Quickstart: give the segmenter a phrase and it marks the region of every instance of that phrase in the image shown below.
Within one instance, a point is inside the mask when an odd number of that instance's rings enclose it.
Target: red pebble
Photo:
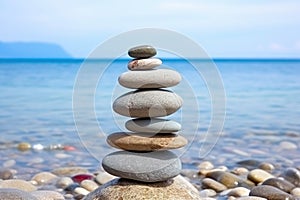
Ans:
[[[64,148],[63,149],[67,151],[72,151],[76,150],[76,148],[72,146],[64,146]]]
[[[94,176],[89,174],[76,174],[78,175],[74,175],[72,178],[73,181],[77,183],[80,183],[84,180],[90,180],[94,179]]]

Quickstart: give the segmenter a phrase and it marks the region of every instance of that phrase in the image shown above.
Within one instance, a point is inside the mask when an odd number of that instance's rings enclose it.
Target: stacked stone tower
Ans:
[[[119,132],[109,135],[107,139],[108,144],[121,150],[110,154],[105,157],[102,162],[103,168],[109,173],[122,178],[145,182],[159,182],[168,180],[178,175],[181,170],[181,160],[170,150],[180,148],[187,144],[187,140],[178,134],[181,128],[180,124],[174,121],[163,118],[174,113],[181,108],[183,101],[181,97],[166,88],[174,86],[180,83],[181,77],[179,73],[170,69],[158,69],[162,62],[159,58],[152,58],[157,54],[156,49],[148,45],[133,47],[128,51],[129,57],[135,58],[128,63],[128,71],[120,75],[118,82],[124,87],[134,90],[119,97],[113,102],[113,110],[117,113],[124,116],[132,118],[127,121],[125,125],[129,132]]]

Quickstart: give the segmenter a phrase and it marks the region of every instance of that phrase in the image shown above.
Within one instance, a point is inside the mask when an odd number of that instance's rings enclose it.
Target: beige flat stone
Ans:
[[[158,134],[154,135],[145,133],[136,134],[138,133],[132,133],[118,132],[112,134],[108,136],[107,141],[111,146],[117,148],[130,151],[153,151],[162,150],[175,149],[180,148],[184,146],[188,143],[186,139],[184,137],[174,134]]]
[[[114,199],[131,200],[135,199],[142,200],[199,200],[201,199],[197,190],[187,181],[180,175],[167,181],[155,183],[146,183],[134,181],[126,179],[115,179],[100,187],[86,196],[83,200],[109,200]]]

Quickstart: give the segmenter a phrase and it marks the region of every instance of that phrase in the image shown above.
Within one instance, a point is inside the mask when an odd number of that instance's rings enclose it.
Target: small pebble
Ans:
[[[7,169],[0,169],[0,179],[5,180],[12,179],[13,177],[13,172],[12,174],[11,170]]]
[[[20,144],[19,142],[17,149],[18,147],[18,150],[22,151],[26,151],[31,149],[31,144],[30,144],[26,142],[21,142]]]
[[[202,169],[209,170],[214,168],[214,166],[211,162],[207,161],[205,161],[201,162],[198,166],[197,165],[198,169]]]
[[[271,174],[263,170],[259,169],[255,169],[251,171],[250,171],[248,175],[248,179],[256,183],[260,183],[265,181],[266,180],[270,178],[271,178],[275,177]]]
[[[21,190],[30,192],[33,191],[37,190],[37,188],[29,182],[24,180],[18,179],[10,179],[8,180],[4,180],[0,182],[0,188],[13,188]]]
[[[245,196],[249,196],[250,190],[246,188],[242,187],[237,187],[233,189],[228,193],[228,196],[240,197]]]
[[[281,143],[280,141],[279,148],[282,150],[293,150],[297,149],[297,145],[291,142],[287,141],[282,141]]]
[[[39,151],[44,149],[44,146],[41,144],[36,144],[32,146],[33,149]]]
[[[90,193],[89,191],[81,187],[76,187],[74,190],[75,193],[83,195],[86,195]]]
[[[202,186],[203,188],[207,188],[215,190],[217,192],[221,192],[227,189],[228,188],[224,185],[210,178],[204,178],[202,181]]]
[[[299,170],[298,170],[295,168],[289,168],[285,169],[283,173],[281,175],[284,179],[292,183],[297,186],[300,186],[300,174]]]
[[[63,188],[64,189],[68,187],[70,185],[74,183],[72,179],[69,177],[61,177],[56,183],[56,184],[59,188]]]
[[[216,191],[212,189],[203,189],[205,190],[201,190],[199,193],[199,196],[202,197],[213,197],[217,195]]]
[[[66,151],[74,151],[77,149],[73,146],[71,146],[67,145],[62,148]]]
[[[133,71],[136,70],[147,70],[152,69],[162,64],[162,61],[160,59],[156,58],[148,58],[146,59],[135,59],[129,62],[128,65],[128,69]]]
[[[249,173],[249,170],[247,168],[241,167],[237,167],[239,168],[236,168],[231,172],[237,175],[244,175]]]
[[[80,184],[81,187],[89,191],[93,191],[99,187],[94,181],[90,180],[83,180]]]
[[[295,187],[296,186],[289,182],[288,181],[277,178],[270,178],[268,179],[261,184],[264,185],[269,185],[277,188],[285,192],[290,193]]]
[[[41,172],[32,177],[32,180],[36,181],[39,185],[48,183],[52,181],[58,177],[52,173],[48,172]]]
[[[268,172],[272,172],[275,168],[273,164],[265,162],[264,162],[260,164],[259,164],[258,168],[262,169],[263,170]]]
[[[95,179],[97,183],[100,183],[98,184],[102,185],[116,178],[117,178],[117,177],[110,174],[106,172],[100,172],[96,177]]]
[[[297,197],[300,197],[300,188],[294,188],[291,192],[291,194]]]
[[[254,187],[253,187],[250,192],[249,196],[256,196],[265,198],[269,200],[277,200],[281,199],[286,200],[290,200],[294,199],[291,195],[287,193],[280,190],[279,189],[272,186],[266,185],[262,185]]]

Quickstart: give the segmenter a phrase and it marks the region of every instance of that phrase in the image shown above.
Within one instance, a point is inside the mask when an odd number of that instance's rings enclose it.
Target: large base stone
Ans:
[[[192,186],[193,185],[180,175],[167,181],[155,183],[149,183],[139,182],[127,179],[120,179],[118,178],[111,181],[100,187],[86,196],[83,200],[114,200],[118,199],[127,200],[180,200],[200,200],[200,198],[197,189]]]

